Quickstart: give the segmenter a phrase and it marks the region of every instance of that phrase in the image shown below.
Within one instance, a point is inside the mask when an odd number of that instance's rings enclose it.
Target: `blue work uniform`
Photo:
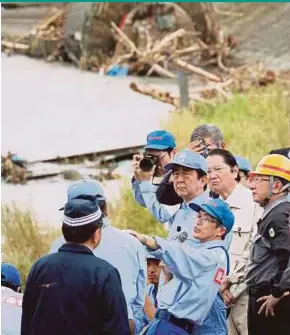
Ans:
[[[224,335],[227,333],[225,305],[219,295],[220,286],[226,275],[228,263],[228,256],[221,241],[216,240],[207,242],[192,246],[162,239],[156,236],[156,240],[160,248],[151,253],[156,257],[160,259],[166,264],[173,275],[172,279],[158,290],[158,310],[156,314],[156,319],[151,323],[147,335],[155,334],[162,335],[173,333],[177,335],[191,334],[193,330],[195,335]],[[170,319],[175,319],[176,324],[168,321]]]
[[[142,326],[139,321],[139,317],[134,317],[139,314],[139,311],[143,311],[145,300],[147,282],[147,274],[145,250],[141,243],[133,237],[127,232],[111,226],[109,220],[105,219],[105,226],[102,231],[102,238],[98,247],[93,251],[95,256],[105,260],[118,269],[121,278],[123,291],[124,293],[127,305],[129,319],[134,319],[136,331],[139,331]],[[59,237],[53,244],[50,250],[50,253],[56,252],[65,241],[63,237]]]
[[[126,302],[122,289],[120,276],[116,268],[104,260],[94,256],[90,249],[83,245],[68,243],[61,246],[58,252],[42,257],[31,268],[27,281],[23,299],[23,306],[21,330],[22,335],[34,334],[49,335],[65,334],[74,335],[84,334],[107,335],[115,335],[117,329],[119,334],[126,335],[130,334]]]
[[[154,284],[150,284],[149,286],[148,284],[147,290],[147,294],[149,297],[151,302],[156,309],[158,306],[157,298],[158,290],[158,286],[157,288]]]
[[[166,223],[171,219],[173,214],[163,205],[157,200],[156,193],[158,186],[153,185],[151,181],[144,181],[142,182],[138,181],[133,177],[131,181],[132,185],[132,189],[135,200],[143,207],[148,209],[158,222],[162,223]]]
[[[23,295],[12,290],[12,289],[2,286],[1,289],[1,335],[19,335],[21,330],[21,325],[22,305]]]

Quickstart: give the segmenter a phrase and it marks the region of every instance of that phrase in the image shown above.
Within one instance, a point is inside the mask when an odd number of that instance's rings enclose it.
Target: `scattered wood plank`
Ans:
[[[192,73],[200,75],[212,81],[217,82],[221,82],[222,80],[221,78],[216,75],[204,70],[200,68],[190,64],[180,59],[174,59],[173,62],[181,68],[186,71],[188,71]]]

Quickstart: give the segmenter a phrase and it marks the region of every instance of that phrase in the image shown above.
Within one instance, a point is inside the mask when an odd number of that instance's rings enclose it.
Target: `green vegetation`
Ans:
[[[262,89],[256,89],[251,91],[247,94],[238,94],[231,100],[226,103],[213,106],[209,104],[199,104],[194,111],[186,110],[180,113],[176,113],[172,114],[168,122],[162,124],[163,128],[171,132],[175,135],[179,150],[188,145],[191,133],[195,127],[201,124],[208,123],[214,124],[221,128],[224,134],[227,149],[236,155],[240,155],[249,159],[254,167],[260,159],[272,149],[288,146],[289,142],[288,123],[289,125],[289,108],[287,111],[287,104],[289,107],[289,98],[287,100],[281,87],[273,85]]]
[[[22,281],[22,285],[25,285],[26,279],[32,265],[35,261],[48,252],[51,244],[56,237],[60,235],[60,231],[47,225],[39,224],[29,211],[23,211],[14,206],[2,206],[1,209],[2,235],[2,261],[8,262],[13,264],[20,270]]]

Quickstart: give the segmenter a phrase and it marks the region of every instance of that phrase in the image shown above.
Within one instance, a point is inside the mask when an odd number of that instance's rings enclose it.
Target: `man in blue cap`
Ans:
[[[20,273],[14,265],[7,263],[2,263],[1,266],[1,330],[2,334],[20,334],[21,322],[22,303],[23,295],[19,292],[21,292],[21,282]]]
[[[172,161],[165,165],[165,169],[168,171],[172,171],[173,183],[176,193],[182,198],[183,202],[180,207],[174,215],[168,214],[167,219],[169,226],[169,239],[176,239],[178,234],[183,230],[190,237],[192,231],[196,214],[189,208],[189,204],[192,203],[198,206],[209,200],[209,192],[205,190],[207,182],[207,163],[205,158],[199,154],[186,149],[177,154],[172,160]],[[156,213],[159,204],[157,200],[154,190],[148,188],[146,192],[143,193],[143,198],[146,203],[146,206],[153,216],[162,223],[164,223]],[[189,237],[186,242],[190,242],[193,238]]]
[[[127,232],[113,227],[108,219],[107,202],[104,192],[101,186],[98,182],[89,180],[75,183],[70,186],[67,191],[67,199],[71,200],[81,195],[89,195],[97,198],[103,215],[103,222],[102,239],[97,248],[93,250],[94,255],[108,262],[118,269],[121,278],[123,290],[127,304],[128,314],[131,330],[131,334],[137,333],[142,326],[139,322],[139,318],[136,317],[143,308],[145,300],[146,286],[146,264],[145,253],[142,245]],[[56,240],[51,247],[50,253],[55,252],[66,242],[62,237]]]
[[[137,202],[142,206],[151,210],[159,222],[165,223],[171,218],[172,213],[168,211],[169,208],[161,204],[157,201],[156,196],[152,198],[152,194],[155,196],[158,186],[157,184],[153,184],[154,177],[165,177],[169,172],[164,167],[169,163],[176,153],[176,144],[174,136],[170,133],[164,130],[157,130],[148,134],[145,148],[145,155],[134,155],[132,167],[133,165],[134,176],[132,179],[132,187],[134,196]],[[150,167],[148,164],[148,170],[146,172],[143,167],[145,161],[149,162],[146,155],[150,155],[153,163]]]
[[[249,161],[245,158],[240,156],[235,156],[236,161],[238,165],[239,171],[240,181],[238,182],[247,188],[249,188],[249,184],[248,182],[249,172],[253,171]]]
[[[220,287],[227,273],[229,263],[228,256],[222,241],[232,228],[234,223],[234,216],[226,203],[220,199],[213,199],[197,207],[195,204],[189,204],[189,208],[198,213],[196,224],[190,235],[201,243],[193,245],[182,244],[157,237],[150,237],[134,232],[130,232],[138,239],[151,251],[154,256],[162,260],[168,266],[173,276],[158,294],[158,308],[154,320],[150,325],[146,335],[156,334],[161,335],[174,334],[179,335],[198,334],[225,335],[227,331],[225,306],[219,294]]]
[[[66,241],[56,253],[45,256],[38,260],[32,267],[28,277],[24,294],[21,334],[40,334],[44,335],[59,334],[107,334],[115,335],[117,329],[119,334],[130,335],[126,303],[122,289],[121,279],[118,270],[107,262],[93,255],[93,251],[100,243],[102,237],[103,215],[96,198],[88,195],[83,195],[70,200],[65,204],[63,217],[62,232]]]

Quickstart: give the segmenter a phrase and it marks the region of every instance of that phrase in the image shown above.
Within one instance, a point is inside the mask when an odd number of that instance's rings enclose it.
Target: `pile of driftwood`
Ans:
[[[9,152],[6,156],[1,156],[1,177],[4,182],[15,183],[13,184],[23,183],[25,182],[28,176],[28,171],[26,166],[26,162],[16,159],[15,160],[16,155]]]
[[[120,65],[124,64],[129,65],[129,73],[135,75],[147,69],[145,76],[149,76],[153,74],[169,78],[177,78],[175,72],[179,69],[189,72],[204,72],[201,68],[210,65],[217,65],[222,70],[226,72],[230,70],[225,66],[225,60],[231,55],[231,51],[236,45],[236,40],[231,36],[225,38],[222,30],[221,30],[215,43],[207,44],[199,38],[200,33],[195,31],[187,31],[182,28],[167,34],[160,40],[154,40],[148,33],[146,37],[146,45],[145,49],[140,50],[130,38],[113,22],[111,22],[112,28],[115,32],[119,43],[123,44],[127,49],[127,53],[121,55],[115,54],[110,64],[105,70],[109,70],[111,66]],[[189,37],[194,41],[192,45],[182,48],[179,47],[179,39]],[[220,80],[213,74],[208,74],[210,79],[218,82]]]
[[[51,15],[31,31],[29,35],[19,36],[15,39],[10,39],[8,40],[2,39],[1,42],[2,51],[10,55],[12,53],[18,53],[25,54],[31,56],[44,58],[48,61],[58,60],[62,60],[63,53],[62,49],[63,41],[63,27],[65,16],[66,11],[66,7],[62,8],[53,8]]]
[[[190,69],[192,75],[189,79],[189,84],[188,95],[191,103],[198,102],[205,102],[210,103],[215,102],[226,101],[232,97],[233,93],[245,92],[254,87],[259,87],[274,83],[280,77],[274,72],[265,68],[263,63],[259,63],[251,65],[245,65],[236,68],[232,68],[226,73],[222,75],[217,75],[199,68],[190,66],[188,69]],[[179,92],[173,91],[166,91],[162,88],[148,85],[139,85],[133,82],[132,82],[129,87],[136,92],[146,95],[158,100],[172,105],[178,109],[180,106],[180,96]]]

